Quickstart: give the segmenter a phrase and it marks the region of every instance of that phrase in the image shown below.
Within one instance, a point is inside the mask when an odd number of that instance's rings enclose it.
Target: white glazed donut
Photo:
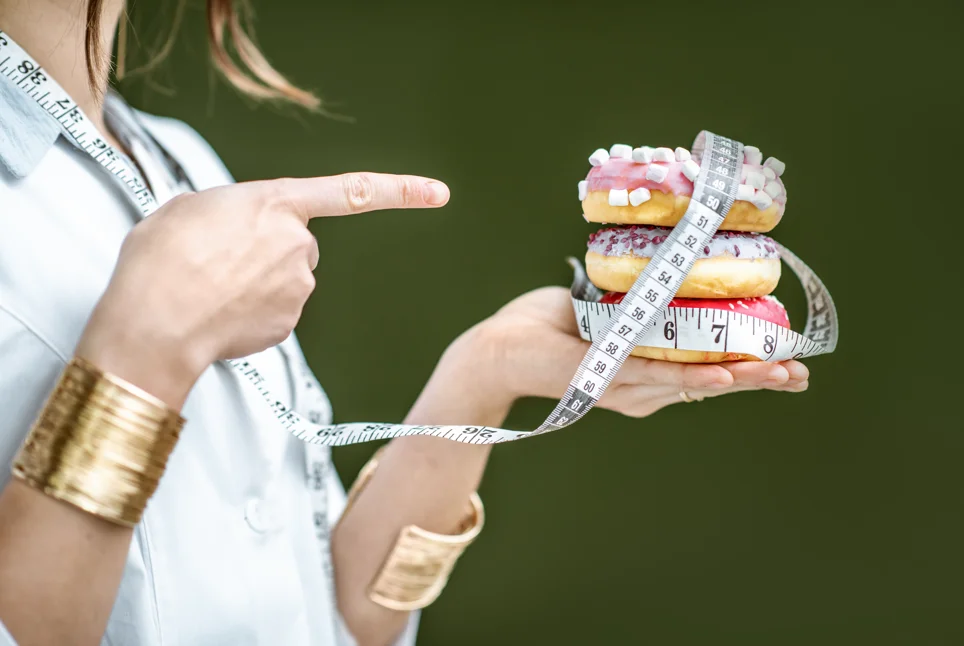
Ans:
[[[722,231],[715,234],[694,265],[677,294],[680,298],[747,298],[768,295],[774,290],[780,280],[781,268],[778,247],[771,238],[759,234]],[[669,229],[646,226],[629,226],[604,229],[590,235],[586,260],[586,268],[590,281],[599,288],[608,291],[627,292],[671,231]]]

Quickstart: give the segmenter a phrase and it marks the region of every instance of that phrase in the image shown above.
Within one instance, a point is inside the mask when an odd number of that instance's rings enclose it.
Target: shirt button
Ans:
[[[264,499],[251,499],[245,504],[244,511],[245,519],[250,528],[254,531],[261,534],[265,534],[277,531],[281,529],[282,523],[277,510],[277,506]]]

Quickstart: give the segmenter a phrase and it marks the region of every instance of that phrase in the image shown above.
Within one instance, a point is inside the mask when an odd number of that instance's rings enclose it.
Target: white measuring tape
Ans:
[[[637,345],[664,346],[653,324],[671,315],[677,321],[676,346],[685,339],[688,349],[722,349],[705,345],[708,337],[688,331],[689,326],[679,326],[679,308],[666,309],[703,249],[723,221],[735,200],[743,158],[743,144],[704,130],[691,148],[693,157],[701,163],[688,209],[618,306],[596,304],[601,294],[579,271],[571,292],[576,313],[585,312],[589,321],[581,334],[592,342],[566,392],[544,423],[531,433],[479,426],[443,426],[357,423],[321,425],[306,420],[273,397],[253,358],[228,361],[248,386],[255,389],[284,429],[308,444],[338,446],[415,435],[428,435],[465,443],[494,444],[517,440],[570,426],[587,414],[608,388],[623,363]],[[137,169],[126,156],[113,149],[67,94],[25,51],[0,31],[0,72],[56,120],[66,136],[120,181],[145,216],[158,209],[158,204]],[[837,317],[830,294],[814,273],[788,250],[780,248],[784,259],[803,281],[807,294],[809,314],[806,329],[802,335],[745,315],[721,312],[728,329],[726,351],[751,353],[767,360],[801,358],[832,352],[837,342]]]
[[[657,324],[651,327],[638,345],[655,348],[745,354],[766,361],[782,361],[829,353],[836,347],[838,331],[836,311],[829,292],[814,272],[793,253],[777,243],[781,258],[788,265],[804,286],[808,305],[808,316],[805,329],[802,334],[785,327],[735,311],[705,308],[675,307],[664,309],[657,318]],[[569,259],[576,276],[570,292],[582,339],[591,341],[600,336],[609,320],[617,316],[617,305],[599,302],[604,293],[594,286],[577,260]]]
[[[743,144],[703,131],[692,148],[693,157],[701,164],[688,209],[619,305],[599,304],[601,295],[578,265],[571,293],[577,318],[585,321],[580,334],[592,342],[563,398],[538,430],[523,432],[479,426],[439,426],[359,423],[324,425],[303,418],[273,397],[253,358],[227,362],[260,396],[282,427],[307,444],[305,458],[316,539],[319,543],[323,569],[333,605],[336,599],[330,549],[330,526],[325,480],[332,466],[327,447],[415,435],[428,435],[470,444],[493,444],[512,441],[564,428],[583,418],[601,397],[632,350],[638,345],[720,350],[704,333],[700,317],[714,315],[713,325],[727,326],[722,350],[751,354],[770,361],[811,356],[832,352],[837,342],[837,316],[829,293],[813,272],[788,250],[781,248],[782,257],[804,283],[808,304],[808,321],[802,336],[761,320],[734,313],[667,307],[703,249],[726,216],[735,199],[743,157]],[[137,169],[126,156],[112,148],[66,92],[9,36],[0,31],[0,72],[56,120],[67,139],[89,155],[120,182],[144,217],[158,209],[158,203]],[[304,379],[314,386],[299,405],[313,420],[320,421],[327,405],[319,385],[307,365],[299,361]],[[675,338],[672,345],[653,323],[667,321],[673,316]]]

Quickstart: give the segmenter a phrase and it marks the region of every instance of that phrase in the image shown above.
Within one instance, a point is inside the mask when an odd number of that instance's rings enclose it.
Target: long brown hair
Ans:
[[[208,35],[211,58],[217,70],[235,87],[246,95],[263,100],[278,100],[292,103],[311,109],[320,109],[321,101],[317,96],[294,85],[275,69],[266,59],[243,24],[235,0],[207,0]],[[85,48],[90,81],[95,85],[102,54],[99,24],[103,9],[104,0],[89,0],[87,8],[87,20]],[[237,64],[229,51],[233,47],[242,65]],[[167,52],[174,36],[173,31],[162,52]],[[243,10],[247,9],[246,0],[236,0]],[[178,16],[183,8],[184,0],[179,0]],[[122,23],[122,36],[127,24]],[[127,39],[122,37],[121,44]]]

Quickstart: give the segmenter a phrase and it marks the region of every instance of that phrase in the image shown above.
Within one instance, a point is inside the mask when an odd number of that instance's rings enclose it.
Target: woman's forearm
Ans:
[[[87,644],[94,646],[101,642],[120,584],[133,532],[131,528],[112,523],[48,496],[19,480],[12,479],[0,494],[0,615],[9,631],[22,646],[34,644]],[[157,395],[173,408],[180,408],[193,383],[192,377],[168,370],[159,363],[150,363],[142,344],[127,345],[122,335],[92,324],[77,349],[77,353],[106,371]]]
[[[0,614],[9,631],[22,646],[33,644],[87,644],[94,646],[100,643],[119,587],[132,535],[132,529],[116,525],[49,497],[19,481],[12,480],[0,494],[0,601]]]
[[[413,524],[432,532],[452,534],[467,513],[469,496],[478,489],[491,447],[464,444],[425,436],[395,439],[385,451],[374,476],[335,528],[332,545],[340,612],[361,646],[389,645],[404,627],[409,614],[385,609],[367,599],[367,588],[378,572],[403,526]],[[456,424],[497,426],[502,424],[513,401],[494,378],[488,347],[477,330],[472,330],[455,342],[446,353],[406,419],[409,424]]]

